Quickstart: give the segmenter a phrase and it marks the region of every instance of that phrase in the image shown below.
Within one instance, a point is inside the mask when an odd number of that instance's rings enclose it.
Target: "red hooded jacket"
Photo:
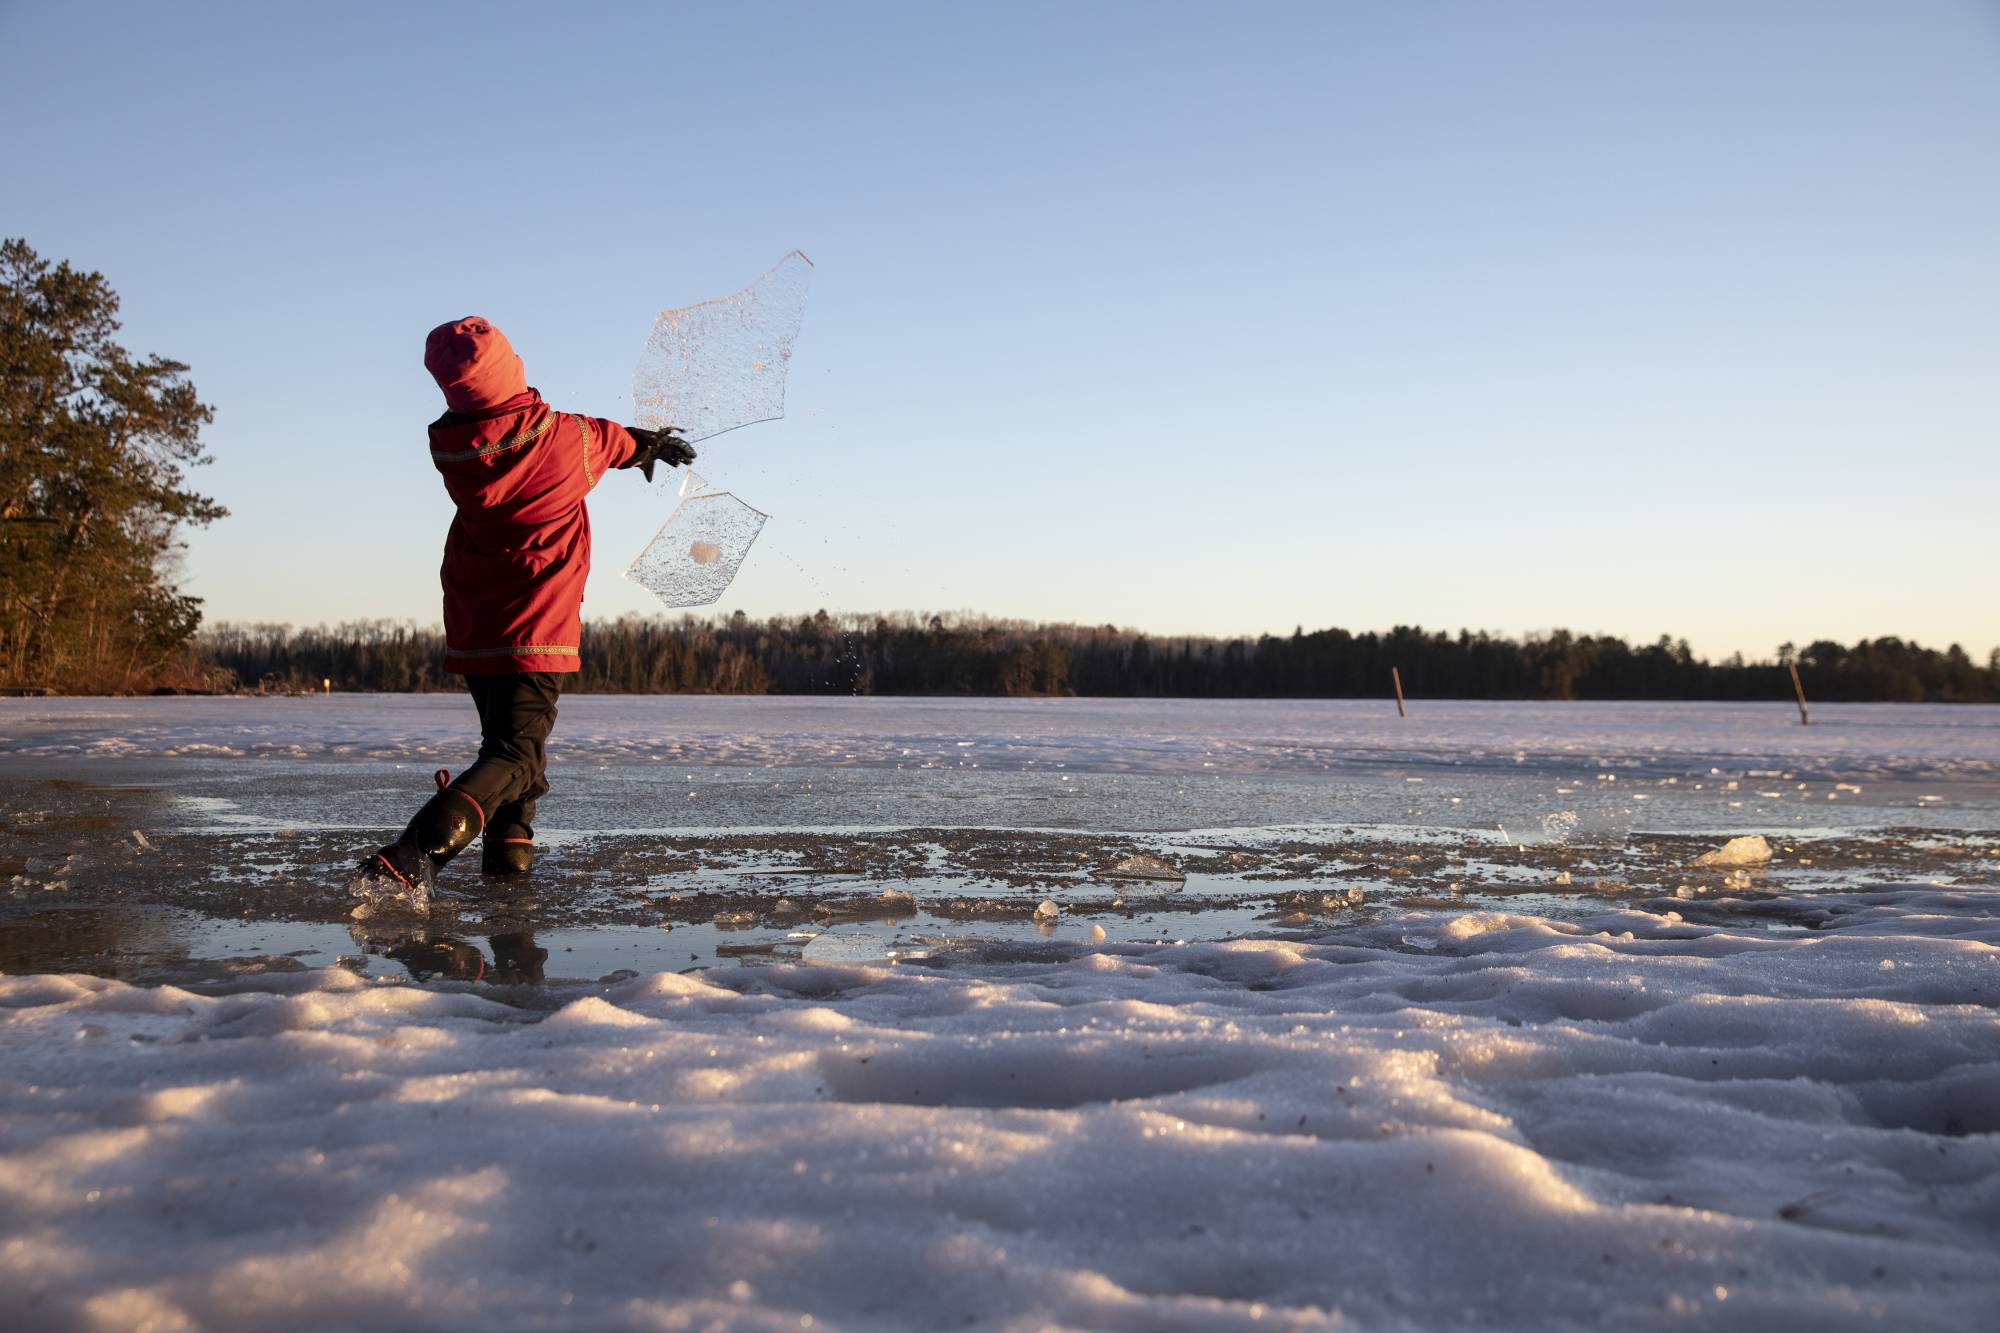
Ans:
[[[624,427],[608,420],[554,411],[531,388],[497,406],[473,413],[448,413],[429,428],[431,456],[458,511],[447,534],[441,571],[446,637],[445,670],[469,676],[527,671],[574,672],[579,671],[580,613],[590,561],[590,526],[584,499],[606,471],[628,463],[638,446]]]

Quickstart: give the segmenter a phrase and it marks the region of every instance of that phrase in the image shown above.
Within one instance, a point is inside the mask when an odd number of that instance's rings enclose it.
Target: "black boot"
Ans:
[[[459,790],[449,788],[441,790],[417,812],[397,842],[380,849],[362,864],[364,875],[393,878],[412,888],[420,884],[428,888],[438,870],[472,842],[485,825],[484,814],[477,802]]]
[[[524,874],[532,868],[535,852],[531,822],[534,810],[534,801],[511,801],[498,809],[485,829],[482,845],[482,872],[488,875],[507,876]]]

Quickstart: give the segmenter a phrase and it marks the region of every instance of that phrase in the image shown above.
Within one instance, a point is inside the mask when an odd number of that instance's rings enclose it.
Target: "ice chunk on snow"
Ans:
[[[892,955],[889,940],[876,932],[857,930],[828,930],[817,935],[803,949],[801,955],[805,961],[818,964],[853,964],[891,961]]]
[[[1720,848],[1696,857],[1694,865],[1704,867],[1721,867],[1759,865],[1769,862],[1772,857],[1772,849],[1767,839],[1761,835],[1733,837]]]
[[[1185,873],[1157,857],[1141,854],[1125,858],[1102,872],[1104,878],[1178,881],[1185,880]]]
[[[687,440],[696,441],[750,424],[783,417],[786,377],[814,272],[810,259],[795,250],[748,287],[733,296],[660,313],[634,373],[633,397],[638,425],[650,428],[672,426]]]
[[[626,568],[627,577],[654,592],[671,610],[712,605],[725,594],[769,517],[726,492],[702,491],[684,498],[646,548]]]

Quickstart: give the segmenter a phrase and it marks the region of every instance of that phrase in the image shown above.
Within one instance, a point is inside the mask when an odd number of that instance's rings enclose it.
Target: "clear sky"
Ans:
[[[1217,633],[1397,625],[1686,635],[1700,652],[1767,654],[1781,641],[1896,634],[1984,655],[2000,638],[2000,12],[1968,0],[1669,3],[757,4],[0,4],[0,231],[105,274],[124,297],[127,345],[184,359],[217,414],[200,480],[234,515],[190,539],[185,575],[213,618],[301,623],[368,617],[438,619],[437,558],[450,507],[427,460],[424,427],[442,405],[420,362],[425,330],[467,312],[498,321],[557,406],[627,417],[632,367],[656,310],[733,292],[796,246],[819,265],[783,421],[713,440],[702,471],[775,517],[720,611],[942,609]],[[586,615],[657,609],[620,571],[671,508],[671,494],[618,473],[592,499],[597,555]]]

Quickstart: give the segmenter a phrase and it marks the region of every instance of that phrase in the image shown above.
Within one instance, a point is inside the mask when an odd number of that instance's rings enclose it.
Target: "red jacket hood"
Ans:
[[[519,396],[526,388],[524,365],[504,334],[489,321],[477,316],[470,316],[435,327],[426,338],[425,363],[453,411],[481,412]]]

